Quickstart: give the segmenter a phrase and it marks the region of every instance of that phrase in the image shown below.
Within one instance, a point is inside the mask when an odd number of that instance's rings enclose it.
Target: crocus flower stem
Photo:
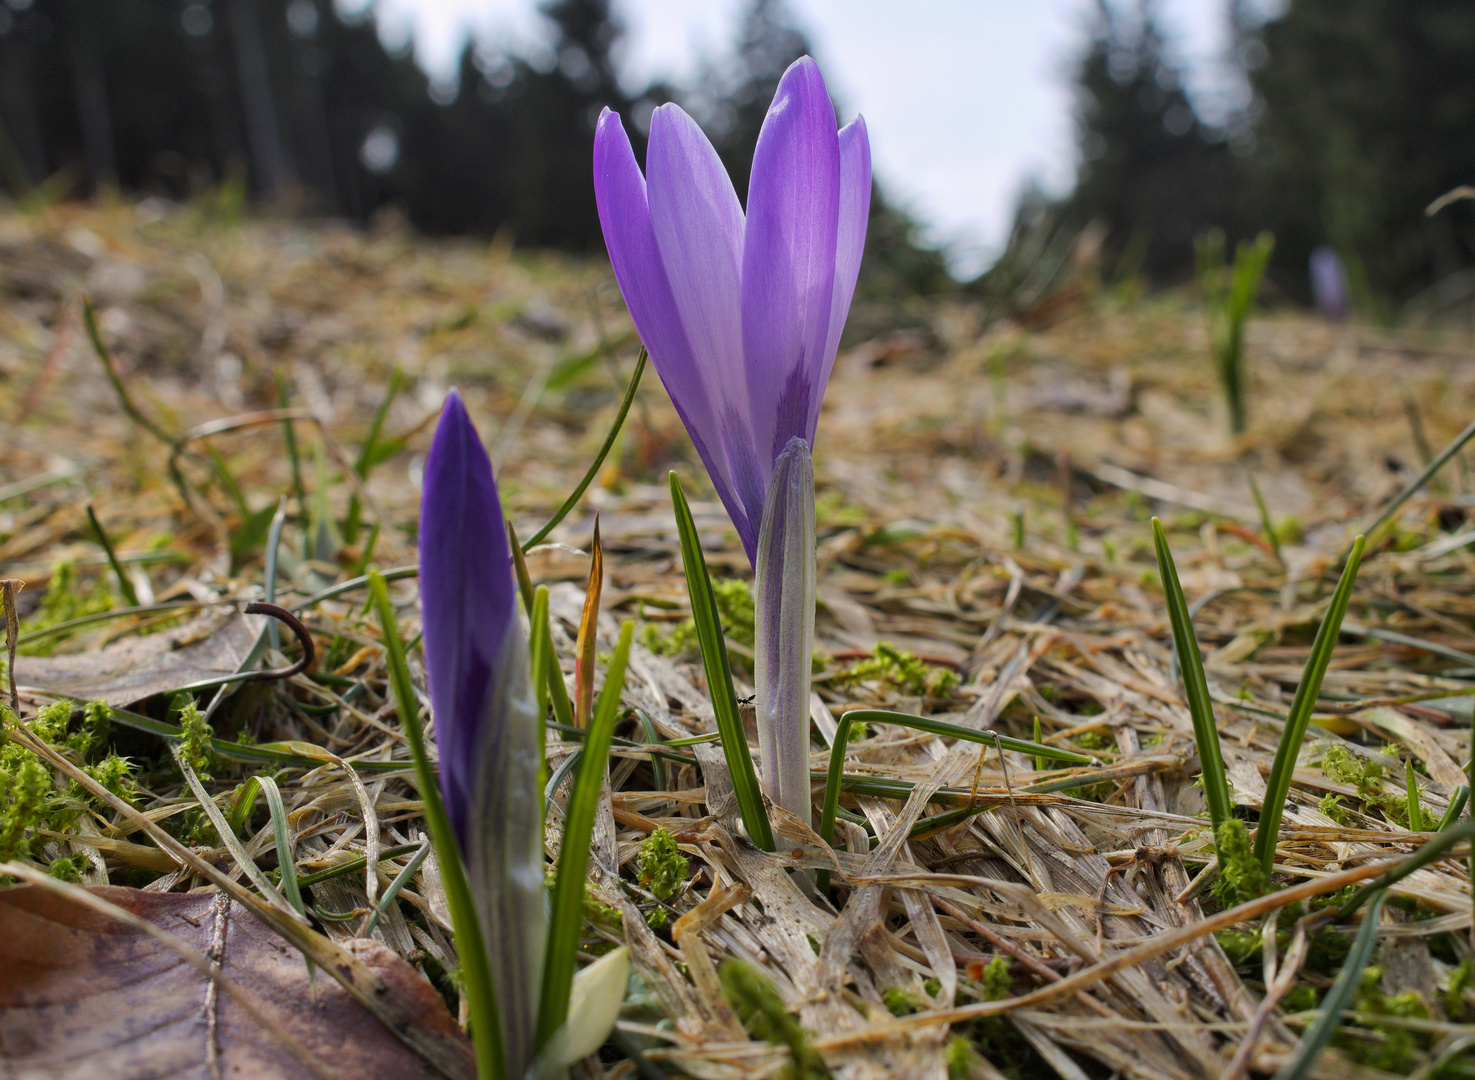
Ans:
[[[462,969],[464,987],[475,1034],[475,1049],[479,1080],[503,1080],[507,1073],[499,1006],[481,928],[458,842],[443,802],[435,770],[428,757],[419,716],[419,701],[415,693],[384,578],[375,570],[368,573],[369,594],[382,630],[393,695],[414,765],[417,785],[424,801],[424,816],[441,872]]]
[[[759,535],[755,573],[755,668],[757,721],[762,779],[766,792],[774,802],[807,823],[811,820],[809,752],[809,723],[816,584],[814,475],[809,445],[795,436],[780,455],[770,483]]]

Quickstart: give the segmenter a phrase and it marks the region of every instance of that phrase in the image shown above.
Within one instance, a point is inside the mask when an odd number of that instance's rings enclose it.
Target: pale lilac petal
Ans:
[[[735,420],[729,402],[742,387],[740,368],[733,366],[731,376],[721,372],[718,361],[695,352],[657,245],[647,187],[618,114],[605,110],[596,129],[594,165],[597,206],[612,266],[638,332],[747,550],[753,551],[762,503],[761,484],[752,510],[738,488],[753,486],[733,460],[752,456],[745,447],[734,453],[727,443],[747,444],[746,435],[723,437],[724,429],[735,426],[740,434],[746,427],[746,402]],[[653,119],[652,148],[657,147],[656,125]],[[684,167],[671,163],[667,175]],[[663,119],[660,131],[672,126]],[[737,210],[740,239],[741,209]],[[723,172],[722,182],[732,189]]]
[[[863,118],[859,117],[839,131],[840,174],[839,219],[833,294],[823,366],[810,408],[805,437],[813,445],[823,395],[834,364],[842,332],[852,300],[861,262],[868,222],[872,184],[870,152],[867,129]]]
[[[840,158],[834,110],[818,67],[810,57],[802,57],[785,72],[758,138],[753,164],[743,256],[742,301],[743,350],[755,428],[755,445],[773,461],[793,437],[810,438],[809,416],[817,405],[833,304],[840,183]]]

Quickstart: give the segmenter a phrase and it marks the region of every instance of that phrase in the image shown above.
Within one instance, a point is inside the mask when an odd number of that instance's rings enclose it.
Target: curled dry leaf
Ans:
[[[339,1077],[361,1080],[429,1080],[440,1075],[333,982],[320,976],[312,986],[303,957],[242,907],[214,893],[164,894],[114,887],[95,887],[86,891],[160,927],[209,959],[234,990],[227,994],[154,938],[133,927],[35,885],[0,890],[0,1076],[70,1080],[102,1076],[123,1080],[171,1076],[248,1076],[262,1080]],[[363,940],[350,950],[376,973],[416,1024],[440,1029],[447,1039],[461,1038],[441,997],[410,965],[379,943]]]

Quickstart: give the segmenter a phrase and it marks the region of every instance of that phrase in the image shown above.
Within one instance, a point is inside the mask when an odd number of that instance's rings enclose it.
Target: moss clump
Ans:
[[[1260,862],[1256,859],[1248,829],[1242,819],[1228,818],[1215,829],[1215,839],[1219,860],[1219,874],[1212,887],[1214,896],[1227,907],[1264,895],[1270,888],[1269,878]]]
[[[59,858],[52,860],[48,867],[49,876],[74,884],[81,884],[81,871],[86,865],[85,860],[80,856],[74,855]]]
[[[71,620],[108,611],[117,605],[117,600],[105,579],[99,578],[85,585],[81,580],[75,562],[68,559],[58,559],[51,565],[49,585],[38,609],[27,621],[27,630],[32,633]],[[29,645],[21,646],[18,651],[23,655],[42,656],[50,655],[61,641],[61,637],[52,637]]]
[[[1321,763],[1323,774],[1334,781],[1354,787],[1359,797],[1367,806],[1380,809],[1388,821],[1409,828],[1408,803],[1406,794],[1396,794],[1385,791],[1382,782],[1384,774],[1383,766],[1375,761],[1358,757],[1341,745],[1332,745],[1324,752]]]
[[[1320,801],[1318,807],[1321,813],[1336,823],[1345,827],[1350,825],[1351,820],[1342,803],[1341,797],[1328,792]]]
[[[1372,1024],[1373,1038],[1359,1037],[1344,1029],[1334,1037],[1333,1043],[1359,1064],[1398,1075],[1410,1075],[1419,1063],[1420,1051],[1426,1048],[1429,1036],[1414,1032],[1403,1026]],[[1356,1008],[1362,1012],[1394,1018],[1427,1020],[1431,1017],[1427,1005],[1417,993],[1410,992],[1388,995],[1381,991],[1382,970],[1376,966],[1370,966],[1364,970],[1356,999]]]
[[[183,733],[181,752],[185,760],[202,781],[209,778],[214,759],[211,743],[214,733],[213,728],[206,721],[192,695],[182,693],[175,695],[171,708],[171,718],[180,725]]]
[[[910,696],[947,697],[958,683],[958,674],[949,668],[927,664],[910,651],[902,650],[887,642],[879,642],[870,657],[860,660],[848,669],[835,675],[833,680],[837,685],[846,686],[862,682],[875,681],[885,683]]]
[[[750,583],[738,578],[712,581],[713,592],[721,626],[728,639],[750,648],[754,647],[756,610]],[[646,647],[661,655],[678,655],[693,647],[697,641],[694,620],[686,619],[664,633],[655,625],[647,624],[642,631],[641,640]]]
[[[719,975],[725,994],[745,1027],[751,1034],[774,1045],[787,1047],[790,1057],[789,1065],[780,1075],[789,1080],[819,1080],[830,1076],[822,1058],[811,1044],[809,1034],[790,1014],[773,986],[755,969],[739,961],[729,959],[720,966]]]
[[[683,883],[688,871],[687,859],[680,852],[674,839],[668,831],[658,827],[640,846],[637,857],[637,863],[641,882],[660,900],[669,899]]]

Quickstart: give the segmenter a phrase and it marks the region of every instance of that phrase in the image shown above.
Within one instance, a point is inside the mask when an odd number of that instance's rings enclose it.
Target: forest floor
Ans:
[[[1372,539],[1284,816],[1274,894],[1237,923],[1215,891],[1192,729],[1177,675],[1148,518],[1163,518],[1205,657],[1236,802],[1254,823],[1277,739],[1343,553],[1426,463],[1475,416],[1475,338],[1462,329],[1383,330],[1280,310],[1258,314],[1247,331],[1249,431],[1229,437],[1193,295],[1078,285],[1073,299],[1027,321],[984,325],[979,304],[957,297],[863,311],[854,323],[885,329],[841,349],[815,446],[820,565],[814,722],[825,744],[848,709],[884,707],[1085,750],[1100,764],[1068,772],[1013,754],[880,724],[853,735],[846,774],[913,785],[911,798],[847,794],[843,849],[831,853],[796,819],[772,856],[735,838],[723,760],[706,746],[674,765],[617,749],[592,859],[585,955],[628,940],[640,979],[612,1044],[577,1067],[582,1075],[773,1076],[798,1052],[724,999],[713,965],[735,956],[762,969],[834,1076],[1220,1076],[1252,1030],[1248,1069],[1271,1073],[1288,1059],[1345,957],[1356,922],[1297,942],[1283,893],[1416,849],[1463,781],[1475,687],[1475,478],[1458,455]],[[608,434],[639,349],[606,263],[480,243],[420,241],[388,225],[373,234],[147,202],[0,214],[0,577],[19,580],[21,712],[63,695],[169,725],[176,690],[236,670],[261,628],[224,601],[261,595],[272,550],[275,596],[296,606],[319,648],[313,672],[223,695],[207,712],[220,743],[290,743],[297,757],[278,768],[298,875],[339,867],[367,850],[406,849],[380,866],[380,892],[410,858],[421,826],[376,629],[357,590],[313,600],[366,568],[413,566],[419,472],[445,391],[459,386],[490,450],[509,517],[525,538],[566,498]],[[600,650],[611,648],[620,618],[639,620],[626,701],[665,739],[713,730],[702,670],[683,624],[689,613],[666,477],[675,468],[690,494],[715,576],[740,582],[749,568],[653,370],[586,498],[528,559],[534,580],[551,584],[556,643],[570,672],[596,509],[606,556]],[[1399,883],[1348,1019],[1311,1076],[1474,1075],[1470,873],[1449,857]],[[129,818],[94,804],[44,821],[4,853],[85,883],[178,892],[214,888],[145,842]],[[84,750],[92,765],[113,748],[135,761],[131,801],[223,866],[230,862],[160,738],[115,720],[113,742]],[[454,947],[428,862],[373,933],[456,1001]],[[351,943],[371,891],[360,864],[310,889],[319,928]],[[673,833],[689,866],[678,890],[658,898],[640,877],[640,845],[656,827]],[[740,694],[750,693],[751,611],[737,585],[721,590]],[[206,787],[226,804],[257,765],[224,754]],[[312,760],[312,747],[385,768],[366,786]],[[245,812],[249,855],[276,867],[272,824]],[[134,595],[126,598],[86,514],[91,505]],[[989,810],[929,832],[924,815],[959,805]],[[405,639],[419,631],[412,582],[398,582]],[[833,870],[831,896],[818,898],[793,867]],[[116,380],[91,344],[81,298],[89,298]],[[1289,970],[1300,963],[1266,1007],[1266,963]],[[550,770],[578,748],[554,736]],[[1256,509],[1252,477],[1270,510],[1273,539]],[[1419,806],[1409,814],[1406,764],[1412,761]],[[274,543],[270,521],[285,498],[286,528]]]

